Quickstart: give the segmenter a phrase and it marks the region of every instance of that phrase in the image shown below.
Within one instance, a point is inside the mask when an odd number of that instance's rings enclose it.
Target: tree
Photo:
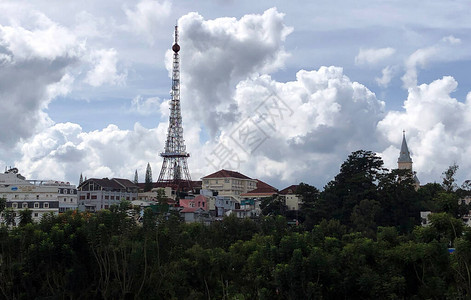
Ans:
[[[0,198],[0,216],[1,214],[5,209],[6,207],[6,199],[1,197]]]
[[[457,188],[457,184],[455,183],[456,179],[454,178],[459,167],[455,162],[453,165],[449,166],[447,170],[442,173],[444,177],[443,176],[443,181],[442,185],[446,192],[454,192]]]
[[[6,226],[16,226],[16,219],[15,221],[16,216],[15,211],[11,208],[5,208],[3,212],[3,219]]]
[[[138,174],[137,170],[135,170],[134,181],[133,180],[134,184],[138,184]]]
[[[19,210],[19,226],[23,226],[29,223],[32,223],[33,219],[32,218],[32,210],[29,209]]]
[[[152,172],[151,167],[149,162],[146,169],[145,182],[144,191],[146,192],[152,190],[153,185],[152,184]]]
[[[379,180],[378,187],[378,191],[379,201],[381,205],[381,210],[377,218],[377,222],[379,226],[395,226],[402,232],[408,232],[412,230],[414,226],[419,224],[421,206],[418,193],[415,189],[415,183],[413,178],[413,174],[410,170],[404,169],[394,169],[389,172],[382,175]]]
[[[278,195],[274,195],[271,197],[263,198],[260,204],[260,207],[262,211],[262,214],[266,216],[271,216],[280,215],[285,216],[286,212],[288,209],[283,199]]]
[[[83,179],[82,172],[80,175],[79,182],[79,187],[83,182],[84,180]]]
[[[351,221],[351,215],[355,206],[365,199],[374,200],[378,200],[377,189],[376,185],[380,177],[388,170],[383,167],[383,160],[371,151],[359,150],[350,154],[345,162],[341,166],[339,174],[335,176],[334,180],[328,183],[321,194],[323,210],[328,213],[327,218],[332,218],[339,219],[343,224],[350,225]]]
[[[313,226],[319,223],[322,219],[327,217],[327,212],[322,210],[324,206],[320,204],[319,194],[320,194],[319,190],[315,187],[304,183],[300,183],[297,188],[296,191],[297,196],[301,198],[302,202],[300,209],[300,218],[304,225],[307,230],[312,230]]]

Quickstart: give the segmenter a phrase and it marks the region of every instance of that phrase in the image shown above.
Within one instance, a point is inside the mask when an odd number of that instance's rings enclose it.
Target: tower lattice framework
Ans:
[[[163,158],[162,166],[158,180],[158,183],[165,185],[176,185],[180,188],[191,188],[191,180],[187,162],[187,160],[190,154],[186,152],[186,147],[184,143],[181,111],[180,102],[180,72],[179,53],[180,47],[178,43],[178,26],[175,26],[175,44],[172,46],[173,54],[172,91],[171,92],[170,111],[168,132],[164,152],[159,155]]]

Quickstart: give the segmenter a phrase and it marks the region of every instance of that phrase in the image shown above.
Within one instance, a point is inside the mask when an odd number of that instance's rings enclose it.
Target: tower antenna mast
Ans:
[[[158,180],[158,184],[163,185],[176,185],[177,189],[182,188],[186,188],[191,189],[191,180],[187,160],[190,155],[186,150],[183,137],[183,132],[181,111],[180,102],[180,60],[179,56],[180,46],[178,43],[178,27],[176,24],[175,28],[174,43],[172,47],[173,53],[172,87],[171,94],[170,107],[169,126],[164,151],[160,155],[163,159],[162,166]]]

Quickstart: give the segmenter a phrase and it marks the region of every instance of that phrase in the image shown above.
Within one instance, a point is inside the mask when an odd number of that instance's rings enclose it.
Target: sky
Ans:
[[[190,156],[188,163],[192,179],[197,180],[222,168],[238,171],[252,178],[258,178],[280,189],[303,181],[321,188],[339,172],[340,166],[351,152],[362,149],[372,151],[381,156],[387,168],[396,168],[404,130],[412,156],[414,170],[422,184],[441,181],[443,172],[454,163],[460,166],[456,175],[458,183],[471,178],[471,46],[470,3],[464,0],[419,2],[401,0],[363,1],[172,1],[162,0],[0,1],[0,167],[15,167],[29,179],[53,179],[77,184],[81,173],[86,178],[115,177],[133,179],[137,169],[140,182],[144,180],[146,166],[149,161],[155,181],[160,171],[168,124],[174,26],[179,25],[181,69],[181,102],[185,143]]]

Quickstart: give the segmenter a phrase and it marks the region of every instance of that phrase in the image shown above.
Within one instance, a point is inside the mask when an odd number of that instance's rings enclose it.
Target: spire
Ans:
[[[412,163],[412,160],[410,156],[410,152],[409,152],[405,136],[405,132],[403,129],[403,138],[400,153],[400,155],[398,159],[398,163]]]

